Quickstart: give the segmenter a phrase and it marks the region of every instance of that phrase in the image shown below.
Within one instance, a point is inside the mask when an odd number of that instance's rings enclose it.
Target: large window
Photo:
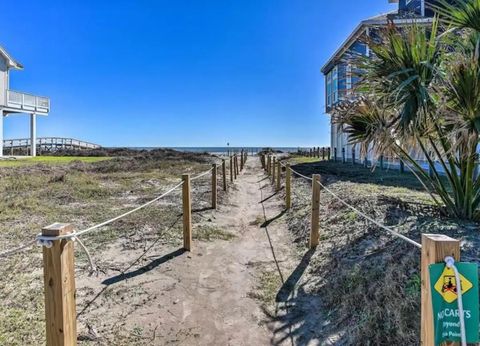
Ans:
[[[338,67],[336,66],[327,74],[326,79],[326,90],[327,106],[330,107],[334,105],[338,100],[339,95],[338,94]]]

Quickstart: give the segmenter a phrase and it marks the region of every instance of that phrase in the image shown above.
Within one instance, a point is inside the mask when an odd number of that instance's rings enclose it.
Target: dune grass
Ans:
[[[302,156],[292,155],[290,160],[291,162],[296,164],[309,163],[319,162],[323,160],[320,158],[314,157],[310,157]]]
[[[198,155],[194,157],[187,154],[167,152],[152,152],[138,157],[116,158],[109,160],[105,157],[40,157],[0,162],[11,166],[0,166],[0,229],[3,239],[0,245],[0,252],[31,240],[46,225],[56,222],[72,223],[78,229],[82,229],[120,214],[154,198],[179,181],[182,173],[198,174],[212,166],[209,157]],[[42,264],[40,247],[35,247],[7,258],[0,259],[0,298],[2,305],[0,312],[0,345],[42,345],[45,339]],[[104,266],[103,257],[96,252],[115,244],[129,250],[143,249],[145,245],[158,239],[163,244],[172,244],[177,247],[181,242],[181,191],[177,190],[152,207],[141,210],[97,232],[86,235],[83,239],[94,257],[95,263],[100,267]],[[196,182],[192,190],[195,206],[201,208],[208,203],[209,178]],[[88,270],[86,255],[80,251],[76,251],[76,273]],[[221,237],[226,238],[230,236],[221,230],[207,228],[202,235],[206,240]],[[126,341],[122,339],[117,344],[139,345],[137,338],[132,336]],[[193,223],[202,218],[197,212],[194,216]],[[92,344],[87,341],[80,341],[81,345]]]
[[[0,167],[15,167],[39,164],[57,165],[66,164],[70,163],[74,161],[79,161],[87,163],[91,163],[103,161],[111,159],[111,157],[86,157],[64,156],[38,156],[36,157],[30,157],[10,159],[0,160]]]

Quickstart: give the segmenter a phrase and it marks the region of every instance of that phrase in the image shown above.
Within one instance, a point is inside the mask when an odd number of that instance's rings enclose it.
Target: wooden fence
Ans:
[[[74,242],[76,235],[73,224],[56,223],[42,229],[41,236],[43,243],[44,284],[45,292],[46,340],[47,346],[70,345],[77,345],[75,285]],[[217,193],[218,187],[217,182],[219,165],[213,164],[211,169],[192,179],[189,174],[182,175],[182,183],[177,186],[182,186],[183,230],[183,248],[187,251],[192,251],[192,219],[191,196],[191,182],[211,172],[211,199],[212,209],[217,209]],[[247,152],[242,150],[241,153],[229,157],[230,164],[229,168],[233,183],[243,169],[248,158]],[[221,167],[222,187],[225,192],[228,188],[226,159],[222,159]],[[144,205],[157,200],[158,198]],[[104,222],[100,226],[108,223]]]
[[[452,256],[456,261],[460,261],[460,241],[441,234],[421,234],[421,245],[411,240],[409,241],[416,245],[421,251],[420,263],[421,277],[421,339],[420,341],[422,346],[435,346],[434,333],[434,322],[431,298],[431,293],[429,273],[428,268],[430,264],[443,263],[447,256]],[[292,168],[288,162],[284,165],[273,155],[262,154],[260,158],[262,166],[274,185],[275,190],[279,191],[282,185],[282,176],[281,172],[285,172],[285,205],[287,210],[291,209],[292,205],[292,175],[296,175],[306,179],[312,182],[311,205],[310,231],[308,244],[310,249],[314,249],[319,245],[320,239],[320,206],[321,190],[323,189],[332,194],[334,194],[321,183],[321,175],[315,174],[310,178],[299,173]],[[305,154],[311,156],[316,154],[318,158],[318,151],[312,149]],[[398,235],[405,240],[410,240],[402,235]],[[349,206],[347,202],[343,201],[344,205]],[[352,210],[359,211],[355,208],[350,206]],[[399,233],[392,230],[394,235]],[[389,227],[383,226],[384,230]],[[367,218],[370,222],[374,220]],[[380,223],[374,221],[378,226]],[[360,216],[364,214],[359,212]],[[337,199],[341,200],[337,195]]]

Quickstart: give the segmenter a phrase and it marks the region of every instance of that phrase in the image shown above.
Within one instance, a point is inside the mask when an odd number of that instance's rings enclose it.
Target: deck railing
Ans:
[[[20,92],[9,90],[7,90],[7,106],[11,108],[27,111],[42,113],[48,113],[50,110],[50,99],[46,97],[38,96]]]
[[[41,152],[54,152],[60,150],[81,150],[98,149],[102,147],[97,144],[92,143],[71,138],[53,137],[41,137],[36,139],[37,149]],[[5,139],[3,143],[4,150],[6,150],[7,154],[9,149],[12,156],[15,152],[28,150],[31,146],[31,138],[22,138],[20,139]]]

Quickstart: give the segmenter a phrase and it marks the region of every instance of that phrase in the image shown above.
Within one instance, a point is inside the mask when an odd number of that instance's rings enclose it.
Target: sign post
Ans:
[[[470,263],[461,263],[457,262],[455,265],[460,275],[461,287],[457,287],[454,270],[448,267],[443,263],[429,265],[430,281],[433,313],[435,340],[435,345],[439,345],[444,342],[448,341],[450,342],[461,341],[461,333],[457,291],[461,290],[462,294],[463,308],[467,343],[475,343],[479,341],[479,307],[478,268],[476,264]]]

